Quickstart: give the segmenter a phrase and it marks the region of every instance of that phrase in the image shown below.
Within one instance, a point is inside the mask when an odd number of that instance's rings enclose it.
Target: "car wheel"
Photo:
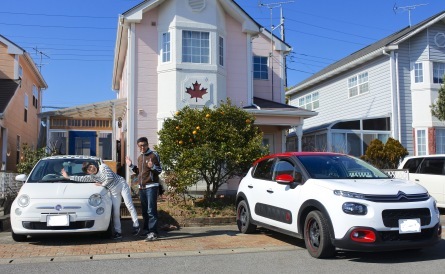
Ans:
[[[311,211],[307,216],[305,220],[304,229],[304,239],[306,247],[309,253],[312,257],[319,258],[325,258],[332,257],[335,253],[335,248],[331,242],[330,235],[327,222],[323,214],[319,211]]]
[[[19,234],[17,234],[12,231],[11,230],[11,235],[13,240],[17,242],[23,242],[27,240],[27,235]]]
[[[237,207],[237,225],[240,232],[246,234],[254,232],[256,229],[256,225],[252,224],[251,222],[251,218],[249,209],[246,201],[242,200],[243,201],[240,201]]]

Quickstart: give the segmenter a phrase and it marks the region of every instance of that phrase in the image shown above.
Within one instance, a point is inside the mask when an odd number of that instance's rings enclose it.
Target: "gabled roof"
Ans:
[[[3,118],[3,114],[5,111],[10,101],[13,97],[20,84],[20,80],[2,79],[0,79],[0,119]]]
[[[126,56],[128,44],[127,38],[128,34],[128,23],[137,23],[141,21],[144,13],[159,6],[165,2],[165,0],[146,0],[126,11],[121,15],[119,15],[115,47],[112,82],[112,90],[119,90],[119,83]],[[271,33],[257,22],[248,14],[233,0],[219,0],[219,4],[232,16],[237,20],[242,23],[242,27],[244,32],[255,35],[265,31],[266,37],[271,37]],[[291,51],[291,46],[286,43],[277,36],[273,34],[273,39],[276,49],[287,52]]]
[[[7,46],[7,53],[9,54],[13,54],[22,55],[30,67],[31,71],[33,71],[39,81],[39,85],[44,89],[48,88],[48,86],[40,72],[37,68],[33,60],[29,54],[22,48],[17,45],[5,37],[1,35],[0,36],[0,42],[1,42]]]
[[[361,64],[384,54],[389,51],[398,49],[398,45],[416,34],[441,20],[445,22],[445,10],[411,27],[407,27],[363,48],[332,64],[323,69],[289,89],[286,93],[286,95],[291,95],[321,82]]]
[[[263,99],[254,96],[252,105],[243,107],[246,111],[252,113],[256,115],[279,116],[296,116],[306,118],[312,117],[317,115],[318,113],[316,112],[293,106]]]

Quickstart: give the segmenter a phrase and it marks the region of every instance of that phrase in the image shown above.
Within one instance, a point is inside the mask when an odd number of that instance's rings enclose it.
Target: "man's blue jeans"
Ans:
[[[153,186],[155,187],[150,187],[146,189],[140,189],[139,192],[142,209],[143,225],[143,229],[149,232],[152,232],[158,234],[157,224],[158,222],[157,201],[158,193],[158,186]]]

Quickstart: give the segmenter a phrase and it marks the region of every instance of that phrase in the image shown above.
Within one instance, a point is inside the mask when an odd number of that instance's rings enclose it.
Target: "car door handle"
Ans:
[[[272,193],[275,192],[271,189],[268,189],[267,191],[268,193]]]
[[[253,188],[253,186],[252,185],[248,185],[248,188]]]
[[[419,181],[419,179],[415,179],[415,181]]]

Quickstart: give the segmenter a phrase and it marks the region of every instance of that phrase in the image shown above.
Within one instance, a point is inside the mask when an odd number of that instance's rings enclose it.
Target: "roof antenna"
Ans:
[[[270,59],[271,73],[271,85],[272,101],[274,101],[274,94],[273,90],[274,86],[274,82],[273,63],[274,65],[273,56],[273,32],[276,28],[280,27],[281,33],[281,40],[283,41],[285,40],[284,29],[284,18],[283,14],[282,5],[294,2],[295,1],[278,2],[266,4],[263,4],[261,0],[258,3],[260,7],[265,7],[269,8],[270,12],[270,30],[271,38],[270,36],[271,42],[271,50],[269,55]],[[272,12],[273,8],[280,8],[280,23],[278,26],[274,26],[272,22],[273,17],[272,16]],[[284,64],[285,68],[286,64]]]
[[[424,4],[420,4],[408,6],[401,7],[397,6],[397,3],[395,3],[393,7],[394,14],[398,12],[398,10],[402,10],[402,12],[404,11],[408,11],[409,17],[409,27],[411,27],[411,11],[420,6],[424,6],[429,4],[428,3]]]
[[[39,64],[36,64],[37,67],[39,67],[39,71],[41,74],[41,69],[44,64],[42,64],[42,57],[43,55],[47,57],[47,58],[51,58],[43,52],[37,49],[39,48],[36,47],[34,48],[33,48],[36,52],[36,54],[40,54],[40,60]]]

